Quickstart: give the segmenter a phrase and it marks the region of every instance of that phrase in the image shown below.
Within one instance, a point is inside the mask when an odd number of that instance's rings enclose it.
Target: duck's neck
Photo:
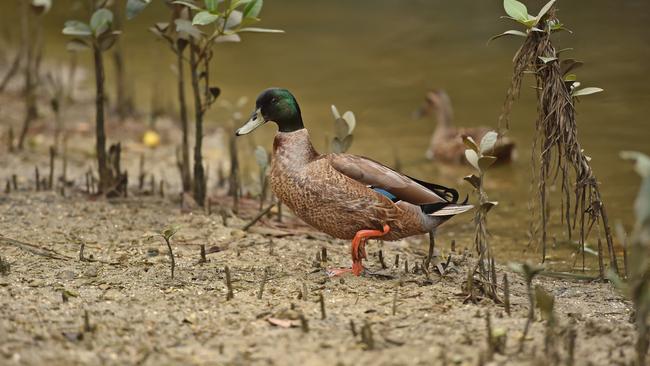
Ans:
[[[453,117],[452,113],[451,106],[445,103],[441,104],[436,110],[437,128],[445,130],[453,127]]]
[[[319,155],[312,145],[307,129],[303,128],[298,130],[290,132],[278,132],[275,137],[273,147],[273,163],[283,165],[287,168],[298,168],[307,164]]]

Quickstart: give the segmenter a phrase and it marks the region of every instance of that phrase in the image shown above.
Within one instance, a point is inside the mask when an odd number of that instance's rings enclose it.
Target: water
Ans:
[[[222,99],[235,100],[242,95],[250,98],[243,112],[252,111],[252,102],[259,91],[270,86],[285,86],[296,95],[316,146],[322,149],[326,136],[334,131],[329,105],[336,104],[340,110],[354,110],[358,120],[352,152],[392,164],[397,153],[406,173],[469,191],[459,178],[470,173],[468,167],[446,167],[430,163],[423,158],[434,124],[433,120],[413,121],[410,116],[429,88],[445,88],[452,98],[457,124],[465,126],[486,125],[495,127],[511,73],[511,59],[521,39],[500,39],[486,46],[487,38],[517,25],[499,18],[503,13],[500,1],[386,0],[329,1],[323,2],[286,0],[266,2],[262,14],[263,26],[284,29],[286,34],[248,34],[241,44],[221,44],[215,54],[213,77],[223,90]],[[587,62],[577,73],[584,86],[600,86],[607,92],[584,98],[578,106],[579,138],[602,185],[602,193],[612,221],[620,220],[629,226],[633,222],[632,205],[639,181],[629,165],[617,157],[620,150],[638,150],[650,154],[650,131],[646,117],[650,114],[647,62],[650,58],[650,2],[643,0],[612,1],[608,0],[578,1],[559,0],[560,18],[574,33],[557,35],[557,48],[572,47],[571,57]],[[510,134],[518,142],[519,160],[511,166],[495,169],[488,178],[488,193],[502,204],[493,212],[490,222],[498,259],[519,259],[532,255],[539,257],[532,249],[526,254],[530,185],[530,149],[535,115],[534,92],[530,78],[524,82],[522,98],[515,106]],[[146,110],[154,92],[160,100],[174,102],[175,84],[169,66],[174,63],[171,53],[146,30],[154,22],[167,20],[165,6],[157,2],[134,21],[127,22],[123,38],[129,71],[141,108]],[[63,21],[72,14],[83,16],[81,11],[69,6],[72,2],[60,0],[46,19],[46,55],[65,60],[64,37],[60,33]],[[570,266],[567,257],[571,249],[563,248],[550,253],[564,270]],[[254,136],[255,140],[270,147],[273,128],[268,126]],[[6,25],[14,20],[13,2],[4,4],[0,18]],[[224,119],[224,112],[216,107],[209,115],[211,125],[216,126]],[[531,14],[541,7],[541,1],[527,1]],[[557,227],[553,234],[560,242],[566,235]],[[90,54],[83,60],[90,66]]]

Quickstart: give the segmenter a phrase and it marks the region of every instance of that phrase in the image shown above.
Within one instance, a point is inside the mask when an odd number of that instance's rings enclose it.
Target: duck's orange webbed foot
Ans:
[[[361,230],[357,232],[352,242],[351,252],[353,264],[352,271],[355,276],[359,276],[364,268],[361,261],[367,257],[365,246],[368,239],[376,237],[381,237],[389,233],[390,229],[389,225],[385,224],[383,226],[383,230]]]
[[[352,268],[328,269],[327,274],[331,277],[338,276],[346,273],[351,272],[356,276],[360,276],[364,269],[361,261],[367,257],[365,249],[365,244],[369,238],[382,237],[390,232],[390,226],[386,224],[383,225],[383,230],[361,230],[356,233],[352,241],[351,249],[352,263],[353,261]]]

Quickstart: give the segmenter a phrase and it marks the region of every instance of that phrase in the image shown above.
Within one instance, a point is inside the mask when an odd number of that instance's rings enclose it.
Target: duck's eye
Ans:
[[[271,102],[274,104],[277,104],[278,100],[277,98],[273,98]]]

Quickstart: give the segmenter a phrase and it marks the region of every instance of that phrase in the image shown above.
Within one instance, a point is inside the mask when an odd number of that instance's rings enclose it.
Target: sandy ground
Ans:
[[[526,321],[528,305],[524,282],[518,274],[510,273],[512,316],[506,315],[503,307],[485,299],[477,304],[464,303],[463,285],[468,267],[475,259],[458,254],[451,256],[455,265],[446,275],[413,273],[413,264],[423,258],[427,247],[420,241],[369,244],[367,269],[384,274],[329,279],[322,267],[349,265],[348,244],[335,240],[314,239],[307,235],[273,238],[239,229],[245,222],[232,217],[224,227],[220,215],[181,214],[177,204],[168,199],[137,197],[118,201],[90,200],[80,195],[65,199],[52,192],[15,192],[0,196],[1,255],[12,265],[9,274],[0,277],[0,364],[229,364],[390,365],[413,364],[476,364],[488,358],[485,312],[491,312],[493,331],[506,333],[505,354],[496,354],[492,364],[548,364],[544,345],[545,323],[537,316],[521,352],[518,344]],[[562,359],[566,359],[569,323],[577,331],[575,353],[576,365],[630,364],[633,356],[634,329],[630,321],[630,306],[607,284],[538,279],[534,281],[556,296],[556,313],[559,319],[555,341]],[[177,263],[175,277],[172,281],[166,244],[160,237],[149,237],[172,223],[181,227],[172,241]],[[231,272],[234,298],[228,301],[224,270],[227,265]],[[315,263],[315,254],[327,247],[327,262]],[[381,248],[389,268],[382,271],[376,255]],[[207,263],[199,263],[199,245],[208,248]],[[361,329],[367,323],[373,339],[362,341]],[[258,293],[266,269],[268,277],[260,300]],[[95,261],[79,261],[80,243],[84,243],[84,257]],[[319,298],[323,294],[326,315],[323,320]],[[26,243],[40,248],[39,255],[31,253]],[[411,262],[409,273],[404,273],[403,260]],[[394,268],[394,257],[400,254],[400,268]],[[88,313],[89,327],[84,330],[84,313]],[[307,333],[300,325],[301,315],[307,323]],[[25,244],[9,243],[7,237]],[[442,247],[443,258],[450,249]],[[350,327],[354,321],[356,336]]]
[[[0,194],[0,256],[11,266],[0,278],[0,365],[136,364],[141,365],[191,364],[240,365],[466,365],[489,364],[544,365],[552,363],[551,354],[558,354],[562,364],[569,364],[569,343],[575,338],[575,365],[630,365],[633,358],[634,331],[630,306],[609,284],[540,278],[534,281],[555,296],[558,323],[548,349],[544,343],[548,321],[542,320],[538,311],[527,338],[520,345],[529,307],[524,281],[519,275],[500,265],[498,279],[506,272],[510,280],[512,311],[508,316],[503,307],[485,298],[476,304],[464,302],[467,273],[477,262],[465,248],[471,247],[472,228],[470,220],[453,220],[440,229],[438,261],[453,263],[442,276],[432,267],[428,275],[414,268],[427,255],[427,237],[391,243],[370,242],[366,267],[377,274],[354,277],[328,278],[324,268],[350,265],[348,244],[301,227],[269,227],[266,219],[245,232],[241,229],[255,211],[241,212],[241,219],[224,211],[228,218],[225,226],[220,209],[181,214],[173,148],[145,151],[134,137],[122,144],[129,159],[122,164],[131,172],[131,196],[108,201],[85,194],[84,172],[93,166],[88,108],[69,112],[68,128],[75,131],[69,141],[68,178],[74,182],[61,197],[58,187],[50,192],[34,192],[34,165],[40,166],[42,176],[47,176],[47,140],[49,115],[35,122],[26,153],[14,154],[0,153],[0,182],[2,186],[17,173],[18,190]],[[167,197],[135,195],[140,155],[147,156],[146,173],[165,180]],[[0,96],[0,120],[18,130],[21,106],[15,97]],[[171,241],[176,260],[175,278],[171,279],[167,248],[160,236],[151,236],[173,224],[181,228]],[[491,313],[492,333],[505,335],[505,348],[490,358],[485,313]],[[205,144],[208,154],[220,155],[224,151],[214,130]],[[225,267],[229,267],[234,297],[228,300]],[[137,136],[144,129],[118,128],[123,135]],[[207,263],[199,263],[199,246],[207,248]],[[315,254],[327,249],[327,260],[318,262]],[[388,268],[382,269],[377,256],[381,249]],[[458,251],[451,252],[450,239],[456,239]],[[78,256],[83,243],[84,261]],[[260,298],[260,286],[267,276]],[[408,274],[403,268],[408,259]],[[401,262],[394,266],[397,254]]]

